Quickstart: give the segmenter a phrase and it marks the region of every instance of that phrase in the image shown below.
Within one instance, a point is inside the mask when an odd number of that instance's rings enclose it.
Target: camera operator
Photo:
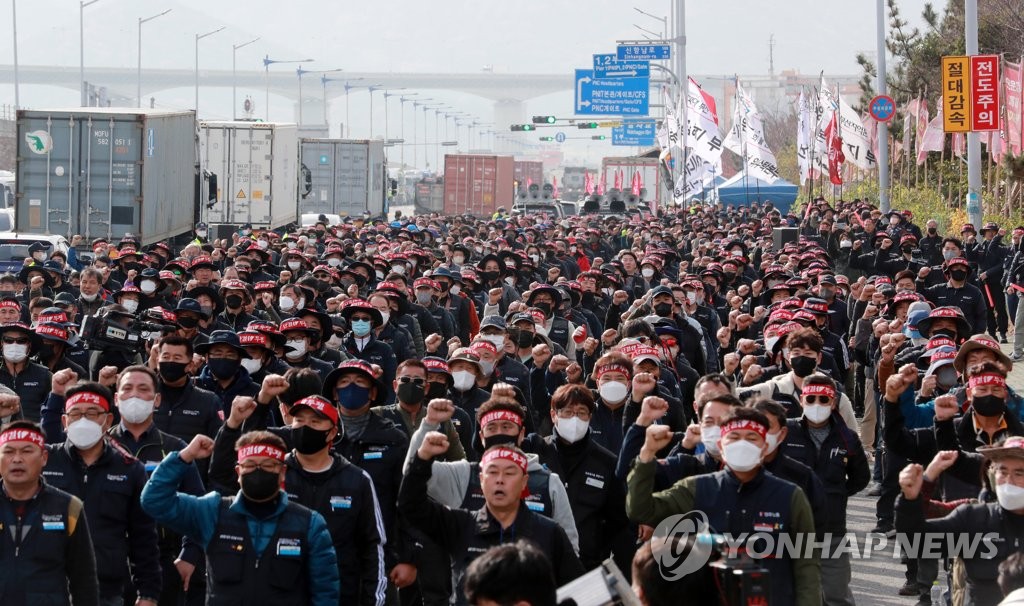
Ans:
[[[79,364],[67,357],[66,353],[70,347],[71,334],[67,326],[61,323],[49,321],[41,321],[34,326],[35,333],[41,341],[34,353],[34,358],[41,364],[47,367],[52,374],[64,369],[69,369],[73,371],[79,376],[85,376],[85,370]],[[41,314],[40,318],[47,317]]]
[[[137,347],[129,339],[132,335],[132,328],[134,321],[133,314],[120,305],[112,304],[93,315],[83,318],[82,338],[86,340],[89,351],[89,362],[88,375],[93,381],[98,379],[100,369],[106,366],[115,366],[119,371],[129,366],[143,363],[143,358]],[[136,334],[137,342],[141,345],[141,335]]]

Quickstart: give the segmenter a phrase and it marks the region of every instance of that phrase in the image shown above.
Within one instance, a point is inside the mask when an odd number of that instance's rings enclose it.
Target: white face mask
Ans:
[[[688,303],[692,305],[696,303],[697,299],[697,293],[695,292],[686,292],[686,295]]]
[[[505,336],[501,335],[481,335],[482,339],[494,345],[497,349],[499,353],[504,350],[505,340]]]
[[[465,257],[462,255],[456,255],[458,256],[453,256],[452,261],[452,262],[457,265],[461,265],[465,262]]]
[[[377,280],[383,280],[385,277],[384,271],[376,270],[375,272],[375,276]]]
[[[390,318],[390,312],[380,311],[382,318],[381,326],[383,326],[387,324]]]
[[[776,450],[779,444],[780,433],[768,433],[766,436],[766,442],[768,447],[766,454],[770,454]]]
[[[102,439],[103,433],[102,426],[98,423],[85,418],[79,420],[69,424],[66,430],[67,439],[77,448],[85,450],[90,448],[95,445]]]
[[[265,250],[270,247],[269,246],[269,242],[261,239],[262,240],[258,240],[257,245],[261,250]]]
[[[853,245],[851,240],[841,240],[840,243],[840,248],[843,249],[847,249],[852,248]]]
[[[128,312],[133,314],[137,311],[139,304],[138,300],[129,299],[125,299],[127,300],[122,300],[121,304]]]
[[[449,293],[453,296],[457,296],[460,294],[461,290],[461,286],[456,284],[457,285],[453,285],[449,290]]]
[[[762,453],[762,449],[756,445],[746,440],[739,440],[727,444],[723,449],[722,457],[724,461],[733,471],[744,472],[749,471],[755,468],[761,463]]]
[[[7,361],[14,363],[20,363],[27,359],[28,353],[28,346],[21,344],[4,344],[2,348],[3,354],[3,358]]]
[[[772,337],[765,337],[765,347],[768,354],[771,354],[774,350],[775,345],[777,344],[780,338],[777,336]]]
[[[297,261],[289,261],[287,264],[288,268],[293,271],[297,271],[301,266],[301,262]]]
[[[327,265],[331,267],[339,267],[341,264],[341,259],[334,257],[332,257],[327,259]]]
[[[206,238],[207,234],[207,230],[196,230],[196,234],[198,238]]]
[[[88,294],[84,292],[81,292],[81,297],[84,301],[88,302],[92,302],[97,298],[98,294],[99,293]]]
[[[490,377],[493,372],[494,368],[494,363],[492,362],[482,360],[480,361],[482,373],[485,377]]]
[[[288,241],[286,245],[289,250],[293,250],[297,248],[297,242],[293,241]]]
[[[405,275],[406,271],[406,269],[404,265],[396,265],[392,267],[392,271],[400,275]]]
[[[599,387],[599,394],[604,401],[611,404],[617,404],[625,400],[628,394],[628,388],[626,384],[618,381],[610,381],[603,384]]]
[[[150,417],[154,410],[155,400],[146,400],[136,397],[132,397],[119,401],[118,407],[122,418],[129,423],[139,424],[145,421]]]
[[[250,358],[246,358],[241,360],[241,366],[251,375],[257,373],[262,367],[262,361],[257,359]]]
[[[460,392],[465,392],[471,389],[475,383],[476,379],[474,374],[472,372],[463,370],[452,372],[453,380],[453,387]]]
[[[41,262],[45,261],[46,257],[46,254],[42,252],[37,252],[32,255],[35,260]]]
[[[515,284],[515,279],[513,276],[509,276],[504,279],[504,281],[510,286],[514,286]]]
[[[1000,506],[1009,511],[1016,511],[1024,508],[1024,488],[1008,483],[996,485],[997,500]]]
[[[583,421],[574,415],[573,417],[566,419],[558,417],[555,426],[558,436],[570,444],[580,441],[586,434],[589,428],[589,421]]]
[[[711,455],[716,456],[720,454],[718,443],[721,437],[721,430],[719,426],[701,426],[701,441],[705,448]]]
[[[289,311],[295,308],[295,301],[291,297],[285,296],[281,296],[279,299],[279,308],[283,311]]]
[[[814,404],[816,405],[805,405],[803,408],[803,417],[807,419],[809,422],[817,424],[828,420],[832,412],[832,408],[829,406]]]
[[[653,277],[655,272],[653,268],[646,267],[641,270],[642,277],[650,279],[649,278]]]
[[[328,348],[339,350],[343,347],[343,338],[336,334],[332,334],[332,336],[328,339],[327,344]]]
[[[296,308],[301,309],[305,308],[305,301],[304,297],[300,297],[296,302]]]
[[[152,294],[157,291],[157,285],[154,281],[150,280],[143,280],[140,285],[140,290],[147,295]]]
[[[285,354],[287,358],[296,360],[304,356],[306,352],[306,343],[304,339],[298,339],[296,340],[290,340],[286,341],[286,347],[290,347],[294,350]]]

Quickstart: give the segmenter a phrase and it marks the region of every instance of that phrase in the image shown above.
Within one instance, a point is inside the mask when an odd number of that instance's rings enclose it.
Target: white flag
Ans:
[[[663,100],[665,108],[665,129],[667,137],[667,143],[662,144],[662,149],[671,152],[671,148],[676,147],[681,153],[683,144],[681,123],[676,110],[676,105],[667,87],[663,87]]]
[[[828,155],[828,149],[825,136],[825,130],[831,120],[832,112],[839,112],[839,105],[834,94],[823,77],[821,77],[818,92],[817,104],[815,108],[814,155],[816,169],[827,173],[828,167],[827,161]]]
[[[724,143],[726,148],[744,158],[747,174],[772,184],[779,178],[777,161],[765,141],[762,119],[753,101],[742,89],[737,81],[737,98],[732,127]]]
[[[810,106],[802,88],[801,90],[798,105],[797,148],[797,155],[800,174],[799,176],[800,184],[805,183],[807,179],[811,177],[811,150],[812,152],[811,125],[812,120]]]
[[[707,162],[700,158],[692,149],[688,149],[686,170],[676,179],[674,194],[677,204],[681,204],[686,199],[707,192],[713,188],[714,177],[721,174],[721,162]]]
[[[687,136],[686,145],[695,154],[704,160],[711,163],[719,162],[722,151],[722,140],[716,105],[713,97],[702,90],[698,84],[691,78],[689,82],[687,98]]]
[[[852,162],[857,168],[864,170],[874,169],[876,165],[875,155],[872,147],[868,130],[863,121],[856,111],[840,97],[839,102],[840,111],[839,116],[840,132],[843,143],[845,156],[848,162]]]

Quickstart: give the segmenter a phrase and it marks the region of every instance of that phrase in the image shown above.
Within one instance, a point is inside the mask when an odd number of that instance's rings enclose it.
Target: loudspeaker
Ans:
[[[799,233],[799,228],[793,227],[775,227],[773,230],[773,247],[775,251],[781,250],[784,245],[788,243],[795,243],[798,241]]]

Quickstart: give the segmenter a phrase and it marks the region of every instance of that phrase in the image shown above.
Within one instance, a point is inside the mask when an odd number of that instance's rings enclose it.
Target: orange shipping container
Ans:
[[[514,196],[514,158],[506,156],[469,155],[446,155],[444,175],[444,211],[445,215],[468,214],[483,218],[489,218],[499,206],[504,206],[507,210],[511,208]]]

